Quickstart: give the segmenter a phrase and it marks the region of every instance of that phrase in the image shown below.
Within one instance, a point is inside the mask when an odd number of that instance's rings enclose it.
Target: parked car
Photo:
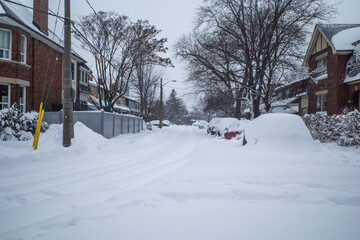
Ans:
[[[162,122],[162,126],[165,127],[167,127],[171,125],[170,121],[168,120],[163,120]],[[157,120],[152,120],[154,121],[150,121],[150,122],[152,126],[156,126],[159,127],[159,122],[161,121]]]
[[[210,121],[209,126],[207,132],[211,134],[211,135],[222,136],[227,132],[237,132],[241,133],[242,129],[241,128],[241,121],[235,118],[214,118]],[[232,134],[228,135],[230,136],[234,135]]]
[[[209,123],[207,121],[203,120],[197,120],[191,125],[196,126],[200,129],[208,128]]]

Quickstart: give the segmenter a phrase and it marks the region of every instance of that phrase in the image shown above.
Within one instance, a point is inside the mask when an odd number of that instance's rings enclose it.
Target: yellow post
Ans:
[[[40,121],[42,109],[42,103],[41,103],[38,117],[36,130],[35,133],[33,144],[33,148],[35,145],[37,137],[37,133],[40,125]]]
[[[37,134],[39,127],[40,126],[41,128],[40,121],[41,115],[43,103],[41,103],[40,106],[39,114],[37,122],[37,126],[36,129],[33,143],[33,147],[34,147],[36,142]]]
[[[42,124],[44,113],[44,108],[39,115],[41,115],[40,120],[40,127],[39,127],[37,132],[36,133],[36,141],[34,146],[34,150],[37,150],[38,146],[39,138]]]

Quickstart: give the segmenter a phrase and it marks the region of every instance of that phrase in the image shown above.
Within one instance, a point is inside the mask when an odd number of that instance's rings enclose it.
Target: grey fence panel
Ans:
[[[134,122],[133,118],[129,118],[129,133],[134,133]]]
[[[121,126],[122,116],[118,115],[113,115],[115,116],[114,121],[114,136],[117,136],[123,133],[121,131]]]
[[[74,111],[74,123],[79,121],[95,132],[100,134],[107,138],[111,138],[120,134],[137,133],[144,129],[143,128],[142,119],[134,116],[122,115],[104,112],[105,111]],[[46,112],[44,115],[44,121],[50,124],[59,124],[63,123],[63,111],[58,112]]]
[[[113,115],[115,114],[110,113],[106,113],[104,114],[103,129],[103,136],[107,138],[110,138],[114,136],[113,133],[113,126],[114,122],[113,120],[114,116]]]
[[[102,130],[102,116],[101,112],[94,112],[76,111],[78,112],[74,112],[74,123],[78,122],[79,121],[86,125],[87,127],[91,129],[95,132],[103,135]]]
[[[127,116],[123,116],[122,127],[122,134],[128,134],[129,132],[129,117]]]
[[[51,124],[61,124],[63,120],[62,119],[62,111],[58,112],[48,112],[44,113],[44,117],[43,121],[48,123]]]

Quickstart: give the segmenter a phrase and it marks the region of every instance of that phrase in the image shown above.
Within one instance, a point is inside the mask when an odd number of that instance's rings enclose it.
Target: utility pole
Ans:
[[[163,92],[162,77],[160,80],[160,113],[159,126],[160,130],[162,128],[162,124],[163,108]]]
[[[73,125],[72,119],[73,111],[72,107],[71,90],[72,86],[71,73],[71,29],[70,6],[70,0],[65,0],[65,11],[64,34],[64,61],[63,84],[63,108],[64,112],[63,129],[63,147],[67,147],[71,146],[72,129]]]

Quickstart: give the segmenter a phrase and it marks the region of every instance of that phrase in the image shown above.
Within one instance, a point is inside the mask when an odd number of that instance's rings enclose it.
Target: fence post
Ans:
[[[103,137],[104,135],[104,110],[101,110],[101,115],[100,116],[101,120],[100,118],[100,125],[101,123],[100,128],[100,133]]]
[[[122,136],[123,132],[123,115],[121,115],[120,120],[120,133]]]
[[[133,119],[133,133],[136,133],[136,128],[135,127],[136,123],[135,120],[136,120],[134,116]]]
[[[62,124],[63,122],[63,112],[62,108],[59,112],[59,124]]]
[[[112,132],[113,138],[115,135],[115,126],[116,116],[114,112],[113,114],[113,132],[112,130],[113,134]]]
[[[130,117],[128,115],[127,119],[128,117],[128,133],[130,133]]]

